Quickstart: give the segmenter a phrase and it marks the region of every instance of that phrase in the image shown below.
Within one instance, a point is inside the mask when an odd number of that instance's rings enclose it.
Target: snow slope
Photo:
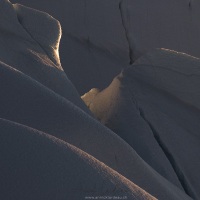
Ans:
[[[199,22],[200,14],[200,4],[199,0],[151,0],[151,2],[147,0],[123,0],[121,3],[120,8],[125,29],[126,29],[126,33],[130,46],[131,63],[148,51],[150,51],[156,48],[162,48],[171,49],[179,52],[183,52],[196,57],[200,57],[200,40],[199,36],[200,32],[200,26]]]
[[[62,28],[63,35],[62,35],[60,51],[62,65],[67,75],[76,87],[78,91],[82,94],[84,93],[93,87],[97,87],[102,89],[106,87],[114,77],[120,72],[122,68],[129,64],[129,49],[123,25],[119,8],[119,4],[120,0],[91,0],[87,1],[79,0],[33,0],[12,0],[13,3],[19,3],[48,13],[60,21]]]
[[[143,56],[113,80],[109,87],[102,91],[94,93],[93,90],[83,96],[83,99],[91,110],[100,121],[114,131],[130,145],[146,162],[167,179],[180,187],[180,184],[187,194],[195,199],[199,199],[199,191],[200,183],[197,177],[200,165],[200,157],[198,152],[200,151],[199,142],[200,141],[199,132],[200,127],[199,122],[200,115],[199,108],[200,95],[199,94],[199,88],[200,60],[196,58],[184,54],[162,49],[158,49]]]
[[[85,197],[106,195],[125,196],[129,199],[153,200],[156,199],[125,178],[103,164],[91,156],[85,153],[79,149],[71,145],[49,135],[7,120],[0,119],[0,145],[0,150],[5,153],[0,158],[5,162],[2,162],[0,167],[1,175],[0,183],[1,183],[0,195],[1,199],[50,199],[70,199],[74,200],[81,199],[85,199]]]
[[[16,2],[47,12],[60,21],[62,25],[63,33],[60,52],[62,65],[68,76],[81,94],[85,93],[94,87],[102,89],[106,87],[116,75],[120,73],[122,68],[126,67],[129,63],[134,61],[148,51],[158,48],[164,48],[171,49],[176,51],[183,52],[196,57],[200,57],[200,38],[199,40],[200,29],[199,20],[200,16],[199,12],[200,6],[199,0],[152,0],[151,2],[147,0],[83,0],[33,0],[12,0],[13,3]]]
[[[172,150],[175,167],[163,149],[159,146],[158,141],[153,138],[148,147],[144,147],[143,154],[116,130],[117,134],[97,121],[81,99],[75,88],[64,72],[60,62],[59,53],[59,44],[61,36],[61,28],[60,23],[48,14],[17,4],[12,4],[7,0],[0,0],[0,90],[0,158],[3,162],[0,166],[0,174],[1,180],[0,194],[2,199],[81,199],[89,195],[125,195],[129,199],[191,199],[188,194],[193,197],[198,197],[198,180],[194,179],[198,165],[193,165],[189,167],[183,158],[185,154],[183,144],[177,145],[169,142],[168,137],[161,135],[162,141],[166,142],[167,149]],[[80,86],[79,92],[85,90],[92,85],[104,87],[113,75],[119,72],[123,66],[129,63],[128,46],[121,18],[118,1],[111,1],[107,3],[103,1],[66,1],[70,6],[67,13],[71,16],[81,15],[77,18],[62,18],[69,21],[63,31],[63,35],[68,28],[73,34],[67,33],[66,49],[62,52],[62,57],[72,58],[66,66],[70,68],[79,82],[74,82]],[[132,66],[123,72],[118,85],[123,92],[130,84],[142,100],[148,101],[142,107],[156,128],[158,122],[150,109],[151,102],[156,102],[154,92],[160,98],[166,98],[153,91],[148,93],[149,102],[141,91],[131,82],[134,75]],[[110,112],[105,121],[112,115],[112,107],[121,107],[116,98],[126,103],[126,99],[118,94],[118,88],[114,86],[106,98],[114,91],[116,96],[110,104],[111,110],[107,109],[106,100],[101,102],[102,108],[100,113],[104,116],[106,112]],[[85,11],[90,8],[90,18],[93,29],[89,31],[81,32],[81,27],[85,27],[84,21]],[[193,125],[198,114],[181,107],[180,111],[191,114],[190,123],[186,128]],[[109,23],[102,21],[99,6],[106,9],[105,18],[112,19]],[[188,141],[187,132],[183,134],[185,143],[189,148],[193,143],[194,137],[190,137]],[[49,4],[44,2],[40,5],[47,5],[48,9],[56,9],[55,2],[48,0]],[[97,56],[94,63],[105,64],[98,68],[91,62],[93,53]],[[197,141],[188,153],[192,154],[198,151]],[[133,119],[127,115],[119,124],[123,128],[123,123]],[[105,28],[98,30],[100,35],[96,34],[96,21]],[[166,126],[157,126],[166,132],[171,126]],[[78,63],[76,71],[71,67],[74,61]],[[93,77],[86,79],[91,76],[90,72],[95,73],[99,80]],[[98,90],[93,90],[92,98],[95,99]],[[184,176],[185,186],[180,176],[182,171]],[[70,20],[77,20],[78,26],[72,26],[75,22]],[[185,98],[189,103],[194,102],[189,98]],[[92,106],[98,108],[98,104],[94,102]],[[181,123],[185,125],[185,118],[181,119]],[[151,73],[144,74],[145,78],[149,74],[151,81]],[[191,161],[199,161],[193,156]],[[142,77],[138,70],[137,78]],[[125,80],[125,84],[120,86],[122,80]],[[113,30],[117,31],[112,39]],[[87,102],[90,101],[87,94],[83,99],[88,98]],[[176,80],[172,73],[168,75]],[[127,99],[132,99],[132,92]],[[128,128],[131,123],[127,123],[125,127]],[[103,36],[104,30],[108,35]],[[66,7],[60,4],[65,11]],[[162,60],[166,57],[161,54]],[[145,59],[137,62],[146,62]],[[165,103],[171,103],[167,99]],[[91,109],[96,116],[98,114]],[[97,117],[101,120],[101,116]]]

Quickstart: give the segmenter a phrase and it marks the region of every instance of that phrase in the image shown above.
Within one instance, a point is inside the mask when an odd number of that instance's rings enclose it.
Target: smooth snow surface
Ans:
[[[132,0],[122,0],[120,7],[123,21],[126,32],[127,37],[130,45],[131,53],[131,60],[132,62],[142,55],[146,52],[154,49],[155,48],[161,48],[172,49],[176,51],[183,52],[189,54],[193,56],[200,57],[200,26],[199,22],[200,16],[200,1],[198,0]]]
[[[70,79],[74,84],[79,92],[83,94],[93,87],[104,88],[110,83],[115,76],[121,72],[121,69],[129,64],[129,46],[127,41],[124,27],[122,22],[121,13],[119,9],[120,0],[67,0],[12,0],[13,3],[19,3],[40,10],[45,11],[60,21],[62,25],[62,35],[60,51],[62,66]]]
[[[199,192],[200,182],[197,176],[200,166],[200,157],[198,152],[200,151],[199,140],[200,142],[199,132],[200,126],[199,121],[200,117],[199,106],[200,99],[199,90],[200,81],[199,77],[200,73],[200,60],[196,58],[184,54],[162,49],[158,49],[145,55],[136,61],[133,65],[126,69],[118,76],[113,81],[109,87],[100,92],[93,90],[83,96],[83,99],[91,110],[100,121],[114,131],[122,138],[153,168],[167,179],[179,187],[184,189],[186,193],[195,199],[199,198]]]
[[[21,3],[30,7],[47,12],[60,21],[62,25],[63,34],[61,42],[60,52],[62,65],[65,71],[76,87],[81,95],[95,87],[102,89],[108,86],[114,77],[121,72],[121,69],[125,67],[131,62],[131,63],[148,51],[158,48],[165,48],[189,54],[196,57],[200,57],[200,25],[199,21],[200,17],[200,0],[108,0],[30,0],[12,0],[12,2]]]
[[[132,11],[126,10],[126,5],[130,5],[130,10],[134,1],[102,0],[71,0],[17,1],[33,8],[11,3],[7,0],[0,0],[0,157],[0,199],[10,200],[35,199],[40,200],[53,199],[64,200],[68,199],[80,200],[86,197],[110,196],[125,197],[132,200],[137,199],[187,200],[200,198],[198,172],[200,167],[199,148],[199,89],[199,59],[188,55],[168,50],[158,49],[143,55],[146,50],[141,52],[140,58],[133,64],[129,66],[130,62],[135,59],[134,42],[132,31],[127,20],[127,13],[132,22]],[[80,98],[79,94],[91,90]],[[58,48],[61,40],[61,49]],[[115,76],[113,82],[108,86]]]

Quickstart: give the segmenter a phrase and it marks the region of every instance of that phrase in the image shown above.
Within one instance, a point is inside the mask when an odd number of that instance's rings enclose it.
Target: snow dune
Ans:
[[[0,199],[84,199],[88,196],[125,196],[129,199],[174,199],[181,200],[194,198],[199,199],[199,182],[197,177],[199,166],[199,138],[198,134],[199,104],[198,85],[199,59],[183,54],[166,50],[156,50],[142,56],[132,65],[124,69],[121,74],[117,76],[123,67],[127,67],[133,57],[128,26],[124,22],[122,11],[127,1],[122,2],[113,0],[107,1],[81,1],[77,0],[57,1],[28,1],[23,3],[48,12],[61,21],[59,22],[49,14],[18,4],[13,4],[7,0],[0,0],[0,7],[0,123],[0,158],[3,162],[0,166]],[[94,89],[80,98],[79,94],[92,88],[99,86],[100,90]],[[115,75],[116,77],[108,88],[104,89]],[[59,50],[60,41],[62,34],[61,49]],[[102,19],[102,9],[105,14]]]
[[[12,0],[13,3],[19,3],[48,13],[60,21],[62,25],[62,30],[63,34],[61,39],[60,54],[62,66],[70,79],[73,83],[80,94],[83,94],[93,87],[97,87],[102,89],[106,87],[115,76],[120,73],[121,69],[129,64],[129,49],[123,25],[119,8],[119,4],[120,0],[92,0],[87,1],[81,0],[24,0]]]
[[[199,143],[200,139],[199,134],[199,120],[200,116],[199,107],[199,99],[200,101],[199,88],[200,60],[182,53],[162,49],[158,49],[143,56],[139,59],[131,66],[123,71],[120,75],[115,78],[108,88],[100,92],[97,92],[92,96],[93,90],[83,96],[82,98],[91,110],[100,121],[111,129],[127,142],[148,164],[167,179],[185,191],[189,195],[195,199],[199,198],[199,190],[200,184],[199,180],[196,176],[198,173],[200,165],[198,152],[200,151]]]

